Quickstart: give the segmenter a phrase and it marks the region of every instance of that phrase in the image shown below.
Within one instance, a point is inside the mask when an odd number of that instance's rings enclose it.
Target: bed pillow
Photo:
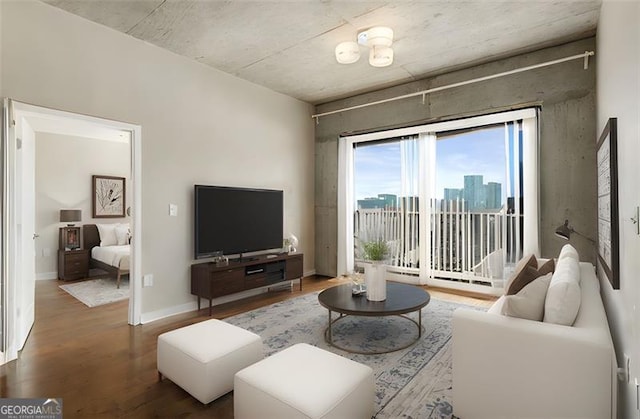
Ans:
[[[525,319],[538,321],[542,321],[545,313],[545,300],[552,274],[548,273],[535,279],[522,288],[517,294],[504,296],[504,301],[501,312],[503,315]]]
[[[100,239],[100,245],[101,247],[117,245],[117,239],[115,231],[117,224],[96,224],[99,233]]]
[[[120,224],[116,225],[115,229],[115,233],[117,242],[117,245],[125,245],[129,244],[130,230],[129,225],[130,224],[126,223],[124,224]]]

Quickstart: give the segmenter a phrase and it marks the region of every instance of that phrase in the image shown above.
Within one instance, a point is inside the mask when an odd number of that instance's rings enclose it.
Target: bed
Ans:
[[[129,274],[130,252],[130,245],[127,237],[126,244],[120,244],[116,241],[102,240],[97,224],[85,224],[83,227],[83,239],[84,247],[89,250],[90,259],[89,264],[89,268],[99,268],[108,272],[116,276],[116,283],[118,289],[123,276]],[[119,225],[114,224],[114,228]]]

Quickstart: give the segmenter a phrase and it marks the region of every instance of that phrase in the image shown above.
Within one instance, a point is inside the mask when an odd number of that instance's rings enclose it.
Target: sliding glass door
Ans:
[[[501,292],[510,268],[522,255],[525,248],[531,253],[538,253],[537,210],[537,161],[536,110],[511,112],[366,135],[340,138],[340,244],[339,267],[343,273],[358,269],[362,262],[361,251],[362,243],[373,239],[386,241],[390,247],[390,278],[404,282],[425,283],[497,294]]]

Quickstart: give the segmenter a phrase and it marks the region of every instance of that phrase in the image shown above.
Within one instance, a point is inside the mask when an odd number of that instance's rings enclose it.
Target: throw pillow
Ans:
[[[100,239],[100,247],[117,245],[117,239],[115,231],[116,224],[96,224],[99,233]]]
[[[509,279],[505,295],[512,295],[516,294],[531,282],[539,276],[537,268],[537,260],[534,254],[524,257],[517,263],[513,276]]]
[[[514,295],[508,295],[504,296],[505,301],[502,307],[502,314],[512,317],[516,317],[530,320],[541,321],[544,316],[544,308],[547,291],[552,275],[551,273],[539,277],[523,287],[521,291]]]
[[[538,260],[538,273],[540,276],[545,275],[548,273],[553,273],[555,270],[556,265],[554,259],[550,259],[541,265],[540,265]]]
[[[553,276],[546,296],[544,310],[544,322],[572,326],[576,318],[581,304],[580,276],[579,263],[572,257],[567,257],[559,261]]]

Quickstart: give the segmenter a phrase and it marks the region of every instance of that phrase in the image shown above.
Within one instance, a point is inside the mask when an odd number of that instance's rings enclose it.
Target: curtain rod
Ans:
[[[423,104],[424,104],[426,94],[462,86],[514,74],[539,68],[553,65],[582,58],[584,61],[583,69],[588,69],[589,57],[595,55],[594,51],[585,51],[584,53],[541,63],[491,75],[442,86],[403,95],[362,104],[340,109],[312,115],[311,117],[315,119],[317,124],[320,117],[326,116],[338,113],[362,108],[394,101],[419,96],[423,96]]]

